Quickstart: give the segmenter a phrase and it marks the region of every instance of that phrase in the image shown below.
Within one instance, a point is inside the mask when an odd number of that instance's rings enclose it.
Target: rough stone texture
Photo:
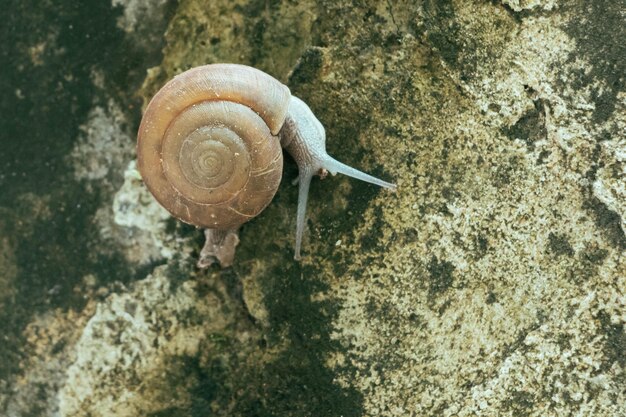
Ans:
[[[118,92],[91,100],[72,131],[76,137],[53,155],[72,164],[63,189],[56,185],[37,193],[26,181],[10,190],[13,200],[0,199],[0,318],[8,319],[0,369],[0,408],[6,415],[148,416],[507,416],[626,415],[626,134],[624,17],[618,1],[495,1],[284,2],[180,0],[166,32],[162,63],[149,71],[140,93],[145,102],[171,76],[194,65],[226,61],[253,65],[277,77],[309,104],[326,128],[329,154],[399,185],[395,194],[343,177],[313,180],[303,262],[293,262],[297,168],[287,160],[283,183],[270,207],[242,229],[234,267],[199,272],[193,266],[201,246],[202,232],[169,219],[144,189],[131,160],[137,114],[128,95]],[[27,47],[29,64],[35,68],[57,61],[47,50],[61,38],[52,33]],[[134,38],[142,10],[133,1],[107,24]],[[118,82],[114,70],[101,63],[80,74],[97,91]],[[66,210],[89,197],[79,216]],[[71,231],[90,228],[84,237]],[[36,257],[25,254],[37,244]],[[74,239],[60,239],[69,229]]]
[[[65,372],[66,381],[59,394],[59,414],[68,416],[97,415],[132,416],[156,413],[172,415],[190,408],[211,410],[211,393],[222,381],[220,373],[228,359],[247,352],[238,346],[248,346],[256,331],[242,313],[240,305],[231,305],[233,300],[222,283],[215,284],[201,279],[176,283],[171,280],[172,272],[160,266],[154,273],[121,294],[110,296],[105,303],[99,305],[84,328],[75,346],[75,358]]]

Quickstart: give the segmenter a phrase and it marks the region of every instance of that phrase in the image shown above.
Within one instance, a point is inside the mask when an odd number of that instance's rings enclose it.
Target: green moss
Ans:
[[[305,50],[302,56],[293,70],[289,79],[289,85],[294,86],[311,83],[317,78],[323,62],[322,51],[318,48],[310,48]]]
[[[254,323],[261,336],[256,342],[238,347],[227,333],[208,337],[211,346],[205,350],[209,356],[221,351],[224,356],[224,373],[211,392],[199,394],[205,403],[212,402],[218,416],[226,410],[233,416],[362,416],[362,395],[354,389],[344,388],[335,382],[337,373],[353,371],[346,367],[331,370],[326,363],[331,354],[344,351],[337,341],[331,339],[332,323],[336,318],[338,305],[332,298],[319,301],[312,300],[316,294],[328,293],[329,288],[321,279],[321,270],[294,262],[292,246],[284,247],[281,242],[292,242],[293,234],[287,232],[288,222],[279,220],[280,204],[268,207],[264,214],[245,226],[237,255],[237,262],[233,268],[209,272],[210,279],[201,279],[198,290],[202,293],[204,285],[212,286],[211,280],[220,279],[225,283],[229,297],[241,303],[241,312],[225,311],[225,315],[241,314],[238,323]],[[254,258],[263,260],[263,270],[257,270],[252,279],[257,280],[264,298],[263,304],[268,313],[268,322],[263,326],[246,312],[242,298],[241,278],[250,276]],[[287,190],[285,194],[295,194],[298,190]],[[273,241],[268,239],[276,235],[283,237]],[[289,199],[284,195],[278,199]],[[277,227],[266,227],[273,223]]]
[[[572,263],[568,266],[565,275],[570,280],[578,285],[579,285],[591,279],[598,274],[598,270],[603,264],[609,253],[606,249],[599,248],[596,243],[586,243],[583,249],[576,253],[576,257],[572,259]]]
[[[626,249],[626,236],[621,227],[621,220],[619,215],[614,211],[610,209],[595,196],[590,196],[583,202],[583,208],[592,215],[597,227],[603,230],[608,241],[616,248],[622,250]]]
[[[226,364],[219,358],[212,359],[208,364],[201,364],[197,357],[183,356],[169,357],[165,369],[167,374],[160,378],[161,384],[151,389],[162,397],[162,404],[175,404],[147,415],[151,417],[201,417],[213,415],[212,403],[224,389],[222,385],[227,375]],[[184,392],[188,401],[181,399],[179,395],[172,397],[172,393],[180,390]]]
[[[0,313],[0,331],[4,336],[4,342],[0,344],[0,380],[17,371],[24,351],[23,330],[34,314],[56,308],[80,310],[86,301],[81,291],[83,277],[91,273],[98,277],[98,284],[129,281],[146,273],[152,266],[134,271],[120,254],[109,248],[103,251],[95,219],[96,212],[110,196],[104,191],[74,180],[67,158],[79,136],[80,126],[102,93],[93,83],[94,69],[106,73],[105,87],[110,87],[110,96],[117,96],[131,107],[132,100],[127,94],[138,85],[148,61],[154,59],[155,55],[142,53],[131,44],[116,24],[122,10],[112,9],[109,3],[79,3],[63,0],[52,5],[31,0],[10,2],[4,6],[13,10],[0,30],[3,41],[0,47],[0,53],[10,65],[4,67],[0,92],[0,136],[3,150],[0,154],[0,164],[3,173],[0,177],[0,205],[12,213],[12,217],[1,219],[9,226],[8,234],[13,243],[18,274],[15,280],[15,294]],[[40,55],[29,47],[42,44]],[[44,208],[32,207],[33,201],[41,203]],[[121,173],[113,173],[114,178],[121,180]],[[36,196],[31,199],[23,199],[28,195]]]
[[[458,23],[455,19],[455,12],[453,2],[449,0],[442,1],[430,0],[424,4],[425,14],[425,19],[424,23],[428,33],[428,39],[431,44],[436,47],[444,61],[449,65],[454,66],[458,65],[460,51],[461,47],[458,43],[460,38],[460,28]]]
[[[516,187],[516,182],[527,175],[527,168],[524,163],[524,161],[519,155],[514,154],[509,156],[507,160],[503,160],[497,165],[492,174],[492,181],[494,186],[501,189],[510,189]]]
[[[96,90],[90,78],[93,66],[107,66],[109,60],[119,62],[122,49],[123,35],[115,26],[115,19],[120,13],[112,10],[109,4],[88,5],[69,2],[65,5],[45,7],[36,1],[11,1],[3,6],[13,9],[2,28],[2,59],[12,64],[4,67],[0,87],[0,109],[4,116],[0,120],[0,132],[3,150],[0,154],[0,165],[5,175],[0,176],[0,206],[11,206],[17,195],[30,191],[39,195],[47,193],[51,188],[58,188],[67,173],[66,156],[72,148],[79,132],[78,126],[85,118],[92,105]],[[35,56],[25,45],[43,44],[43,53]],[[12,30],[22,26],[30,29],[20,31]],[[22,100],[15,100],[17,89]],[[53,38],[49,35],[56,32],[57,36]],[[94,43],[102,48],[93,48]]]
[[[475,237],[474,242],[474,251],[473,251],[475,259],[478,260],[482,259],[487,253],[489,249],[489,242],[487,238],[480,234]]]
[[[534,148],[534,142],[545,139],[547,134],[545,123],[544,107],[541,101],[534,101],[534,108],[525,114],[512,126],[503,130],[503,133],[507,135],[510,139],[519,139],[524,141],[528,145],[531,150]]]
[[[575,253],[571,245],[568,240],[566,235],[558,234],[551,232],[548,237],[548,251],[552,253],[557,256],[566,255],[572,257]]]
[[[606,369],[610,369],[613,363],[618,363],[622,368],[626,366],[626,357],[623,352],[626,352],[626,334],[623,323],[612,323],[609,314],[602,310],[598,315],[598,319],[605,338],[604,347],[604,352],[606,360],[604,368]]]
[[[429,275],[429,294],[431,297],[436,296],[444,292],[452,286],[454,282],[453,274],[455,269],[453,264],[445,260],[441,261],[438,258],[432,257],[427,267]]]
[[[535,398],[531,392],[517,390],[510,393],[509,400],[504,403],[504,407],[510,412],[512,416],[517,417],[521,417],[528,416],[533,410],[535,406]]]
[[[339,343],[331,339],[331,323],[337,312],[337,306],[332,300],[312,301],[313,295],[327,290],[327,286],[315,278],[319,271],[293,263],[287,266],[277,267],[269,273],[255,278],[262,280],[270,324],[265,337],[268,350],[287,341],[287,348],[267,363],[258,363],[259,368],[248,369],[245,381],[246,393],[235,404],[234,415],[251,416],[362,416],[361,395],[355,390],[341,387],[335,381],[335,373],[325,365],[328,355],[340,349]]]
[[[623,3],[607,0],[591,1],[579,0],[565,6],[565,9],[573,14],[573,18],[564,28],[566,32],[576,40],[577,46],[570,56],[570,61],[574,62],[579,59],[581,55],[589,61],[589,71],[572,72],[576,80],[571,87],[575,89],[583,89],[590,86],[592,92],[592,98],[595,104],[593,122],[598,123],[608,120],[614,112],[619,99],[618,94],[623,91],[624,81],[623,77],[626,72],[626,45],[624,41],[626,37],[626,27],[623,16]]]
[[[265,394],[277,401],[267,403],[269,415],[286,416],[318,415],[331,416],[362,416],[361,394],[354,390],[340,387],[334,380],[335,375],[326,365],[327,355],[341,349],[338,342],[331,339],[330,334],[332,330],[331,324],[337,313],[337,306],[332,299],[321,301],[312,301],[314,294],[327,291],[327,285],[316,279],[319,271],[293,263],[291,267],[274,270],[272,276],[276,278],[267,282],[265,287],[266,303],[270,316],[270,329],[267,342],[278,341],[286,335],[290,342],[288,349],[273,361],[265,366],[264,373]]]

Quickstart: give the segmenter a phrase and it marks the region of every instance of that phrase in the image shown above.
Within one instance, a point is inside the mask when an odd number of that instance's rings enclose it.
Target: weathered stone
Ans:
[[[192,66],[215,62],[235,62],[256,66],[281,80],[311,107],[326,128],[328,154],[399,185],[395,194],[341,176],[312,182],[302,262],[293,261],[297,168],[287,159],[282,184],[273,202],[260,216],[243,226],[233,268],[198,271],[193,267],[201,246],[201,232],[167,219],[133,172],[127,140],[107,141],[107,133],[133,140],[127,121],[118,129],[102,129],[102,120],[119,120],[120,105],[101,105],[86,113],[76,142],[65,151],[75,170],[70,176],[88,190],[102,190],[100,205],[92,204],[95,231],[87,238],[92,248],[106,246],[81,268],[69,268],[70,290],[49,284],[34,298],[51,306],[41,309],[21,307],[19,337],[11,336],[8,349],[20,366],[2,366],[3,402],[10,415],[25,414],[36,402],[41,415],[93,416],[126,415],[426,416],[573,415],[613,416],[626,414],[625,382],[626,353],[626,164],[623,20],[618,4],[565,1],[280,2],[181,0],[167,27],[162,64],[150,70],[140,93],[145,103],[166,80]],[[42,196],[15,192],[23,203],[3,209],[0,265],[8,268],[0,283],[9,295],[0,298],[2,309],[12,308],[9,298],[26,299],[19,284],[26,257],[16,235],[36,242],[37,226],[60,217],[47,203],[76,194],[55,192]],[[125,261],[116,270],[135,271],[131,278],[116,278],[95,267],[116,256]],[[117,23],[129,36],[141,19],[129,10]],[[28,50],[32,65],[46,64],[45,46]],[[14,225],[18,210],[29,202],[30,220]],[[42,253],[66,253],[59,241]],[[121,172],[106,170],[108,157]]]

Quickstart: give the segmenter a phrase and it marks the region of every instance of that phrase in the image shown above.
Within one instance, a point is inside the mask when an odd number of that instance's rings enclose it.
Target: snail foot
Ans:
[[[213,263],[219,263],[220,267],[225,268],[232,265],[234,259],[236,247],[239,243],[237,229],[224,230],[212,229],[205,229],[205,243],[200,253],[199,258],[197,263],[197,267],[203,269],[210,267]]]

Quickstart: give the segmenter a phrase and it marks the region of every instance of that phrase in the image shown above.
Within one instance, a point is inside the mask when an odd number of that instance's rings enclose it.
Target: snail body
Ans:
[[[138,166],[145,184],[159,202],[174,216],[187,223],[206,228],[207,243],[201,255],[205,260],[215,258],[224,266],[232,262],[238,227],[258,214],[270,203],[278,188],[281,179],[283,162],[282,151],[283,146],[292,156],[299,167],[299,194],[297,216],[295,258],[299,260],[309,186],[313,175],[339,172],[388,188],[395,186],[336,161],[325,153],[325,129],[304,102],[291,94],[289,88],[264,72],[251,67],[234,64],[212,64],[191,69],[173,78],[153,97],[146,109],[139,128],[137,148]]]

